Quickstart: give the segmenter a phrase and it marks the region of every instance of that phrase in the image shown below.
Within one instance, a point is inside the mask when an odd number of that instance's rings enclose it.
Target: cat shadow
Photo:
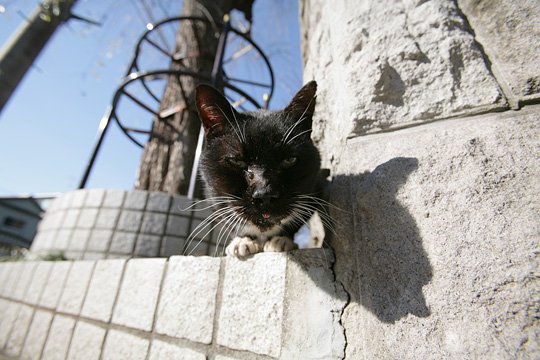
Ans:
[[[419,317],[426,317],[431,314],[422,291],[423,286],[429,283],[432,278],[432,268],[422,244],[422,239],[415,219],[400,201],[397,196],[411,174],[418,169],[418,159],[399,157],[390,160],[378,166],[371,172],[359,174],[335,176],[330,187],[330,201],[345,211],[329,210],[336,223],[336,233],[330,243],[335,253],[336,261],[334,268],[336,279],[342,283],[349,296],[349,301],[358,303],[372,313],[382,322],[393,323],[409,314]]]

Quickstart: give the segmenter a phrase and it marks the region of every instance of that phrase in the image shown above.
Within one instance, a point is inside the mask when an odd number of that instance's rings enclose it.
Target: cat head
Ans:
[[[262,231],[291,220],[296,212],[305,213],[297,207],[301,197],[313,194],[320,167],[320,156],[311,139],[312,118],[315,107],[316,82],[312,81],[304,86],[294,97],[288,106],[280,111],[266,111],[238,113],[220,92],[208,85],[198,85],[196,93],[196,103],[206,136],[206,143],[201,160],[201,171],[206,187],[206,195],[222,202],[235,211],[244,222],[254,224]]]

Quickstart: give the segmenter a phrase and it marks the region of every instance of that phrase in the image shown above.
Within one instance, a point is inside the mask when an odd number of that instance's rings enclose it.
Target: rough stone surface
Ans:
[[[22,272],[21,273],[14,287],[12,297],[17,300],[22,300],[25,296],[35,270],[36,262],[24,262],[18,271]]]
[[[155,257],[159,255],[160,247],[161,237],[156,235],[143,234],[139,234],[136,245],[134,254],[138,257]]]
[[[171,201],[171,196],[165,193],[156,192],[152,192],[149,196],[146,208],[147,211],[151,211],[168,212]]]
[[[246,260],[239,260],[235,258],[226,258],[221,307],[219,315],[219,326],[217,334],[217,343],[233,349],[246,350],[259,354],[264,354],[276,357],[280,355],[285,283],[286,254],[262,253]]]
[[[330,250],[310,249],[291,252],[288,256],[285,304],[283,343],[281,358],[290,359],[342,359],[345,354],[346,340],[340,317],[347,302],[347,296],[340,284],[335,282],[334,275],[331,268],[335,259]]]
[[[78,315],[82,306],[95,263],[94,261],[75,261],[72,266],[66,281],[63,292],[58,305],[58,311],[64,312],[69,314]]]
[[[110,330],[107,335],[102,358],[104,360],[142,360],[146,359],[149,345],[149,341],[134,335],[115,330]]]
[[[23,263],[16,262],[18,263],[8,264],[11,265],[8,271],[3,289],[3,295],[7,297],[12,297],[16,289],[17,282],[21,275],[21,271]]]
[[[95,229],[91,233],[87,247],[87,251],[102,252],[107,252],[111,239],[113,235],[113,230],[107,230]]]
[[[189,349],[183,348],[174,344],[167,343],[163,341],[158,340],[154,340],[151,345],[149,360],[175,360],[179,359],[186,360],[205,360],[206,356],[202,354]]]
[[[80,209],[71,209],[68,211],[66,211],[63,221],[62,226],[65,228],[72,228],[76,226],[80,213]]]
[[[157,313],[156,332],[163,334],[208,344],[211,342],[212,337],[215,306],[219,277],[220,259],[208,257],[178,257],[170,258]]]
[[[128,210],[124,210],[121,214],[118,222],[117,229],[123,231],[138,231],[140,228],[143,212]]]
[[[497,67],[515,95],[520,96],[526,96],[540,93],[540,71],[538,65],[540,54],[540,27],[538,19],[540,19],[540,3],[535,0],[516,0],[512,1],[496,0],[459,0],[458,4],[467,16],[476,34],[477,38],[483,45],[490,57]]]
[[[58,232],[54,241],[54,248],[60,249],[63,250],[68,248],[70,242],[72,231],[71,229],[60,229]]]
[[[171,235],[179,236],[181,235],[185,236],[189,235],[189,218],[180,216],[170,215],[168,219],[166,230],[166,234]]]
[[[79,208],[83,206],[87,195],[89,193],[85,190],[77,190],[71,194],[71,200],[68,204],[67,202],[65,208],[70,207],[79,207]]]
[[[22,305],[20,309],[9,338],[6,345],[5,352],[8,356],[19,356],[21,352],[23,344],[25,340],[27,332],[31,322],[34,311],[33,307]]]
[[[132,191],[128,192],[124,203],[124,207],[129,209],[138,210],[142,210],[145,208],[147,199],[148,197],[148,193],[144,191],[139,191],[135,190],[137,191]]]
[[[88,228],[88,229],[93,227],[97,218],[99,210],[98,209],[90,208],[83,208],[80,213],[77,224],[77,227],[82,228]]]
[[[103,229],[113,229],[116,225],[120,213],[120,209],[109,209],[103,208],[105,209],[101,209],[98,215],[96,222],[96,228]]]
[[[24,359],[39,359],[42,350],[45,343],[53,315],[49,311],[36,310],[25,342],[21,357]]]
[[[540,356],[538,317],[540,283],[538,241],[540,232],[538,218],[540,185],[539,110],[537,105],[518,112],[484,115],[468,119],[444,121],[392,133],[370,136],[349,142],[348,150],[351,154],[362,154],[344,160],[334,177],[331,200],[347,212],[332,212],[338,223],[337,236],[333,242],[337,257],[335,269],[337,277],[352,297],[341,320],[346,329],[347,358],[532,358]]]
[[[141,227],[141,232],[150,234],[159,235],[163,234],[167,220],[167,215],[165,214],[146,212],[143,219]]]
[[[84,205],[86,207],[100,207],[102,203],[105,196],[105,190],[103,189],[88,189],[90,190],[86,190],[87,195],[86,198]]]
[[[68,249],[72,251],[76,251],[80,252],[84,251],[87,246],[88,241],[90,236],[90,229],[77,228],[75,229],[74,229],[71,235],[71,239],[69,243]]]
[[[164,236],[163,239],[161,252],[163,256],[181,255],[183,251],[185,243],[185,241],[183,238],[171,236]]]
[[[39,303],[42,306],[55,309],[57,305],[59,299],[62,293],[63,287],[67,277],[71,264],[72,262],[62,261],[54,263],[53,267],[50,274],[47,285],[44,290]]]
[[[72,318],[60,315],[55,315],[51,325],[45,346],[43,351],[42,360],[64,360],[67,354],[75,322]]]
[[[126,192],[121,190],[107,190],[103,203],[104,208],[105,207],[109,207],[118,208],[122,206],[124,201],[125,195]]]
[[[350,0],[337,2],[317,0],[300,2],[303,38],[304,80],[319,80],[317,108],[315,113],[313,137],[323,151],[326,164],[341,159],[347,137],[355,136],[456,115],[474,108],[481,109],[504,106],[505,102],[495,80],[486,66],[484,58],[458,9],[453,1],[438,0],[426,1],[398,1],[392,0],[361,2]]]
[[[125,260],[105,260],[96,262],[96,264],[81,313],[82,316],[101,321],[106,322],[110,320],[114,303],[118,290],[123,269],[125,264]]]
[[[119,295],[112,319],[113,324],[114,323],[148,331],[152,330],[152,325],[162,277],[165,264],[165,259],[136,259],[128,261]]]
[[[7,306],[2,317],[0,325],[0,349],[4,348],[5,345],[9,338],[10,333],[16,322],[17,316],[19,312],[21,305],[17,303],[11,302]]]
[[[130,254],[133,252],[137,235],[136,233],[122,232],[120,231],[115,233],[113,236],[112,242],[110,246],[110,252],[122,254]]]
[[[37,304],[43,291],[53,265],[53,262],[45,262],[45,261],[37,263],[34,274],[27,291],[24,301],[31,304]]]
[[[101,349],[105,336],[106,331],[102,328],[83,321],[79,321],[76,326],[73,335],[67,359],[74,360],[99,360],[101,353]]]

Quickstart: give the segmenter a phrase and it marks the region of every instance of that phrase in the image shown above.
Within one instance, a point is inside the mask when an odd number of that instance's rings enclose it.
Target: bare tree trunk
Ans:
[[[165,120],[156,118],[153,123],[152,135],[145,147],[141,160],[138,177],[135,187],[140,190],[161,191],[171,194],[186,194],[188,189],[200,125],[194,102],[194,91],[199,80],[185,76],[180,77],[170,76],[159,110],[174,108],[179,110]],[[218,38],[215,30],[211,25],[185,21],[179,29],[176,38],[176,53],[184,55],[181,60],[172,63],[172,69],[186,69],[205,74],[210,75],[218,43]],[[215,21],[220,22],[225,12],[230,11],[230,0],[184,0],[183,15],[199,16],[206,17],[211,16]]]

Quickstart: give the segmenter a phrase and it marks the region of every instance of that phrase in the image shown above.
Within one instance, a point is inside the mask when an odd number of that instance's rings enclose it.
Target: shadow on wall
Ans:
[[[432,275],[432,268],[422,245],[422,241],[415,220],[397,198],[398,192],[407,179],[418,167],[418,160],[414,158],[394,158],[379,166],[371,172],[355,175],[340,175],[335,177],[332,183],[331,194],[331,201],[350,213],[334,211],[332,215],[339,223],[336,228],[337,235],[331,242],[336,254],[335,276],[342,282],[350,296],[350,301],[359,303],[370,311],[380,320],[386,323],[392,323],[410,314],[420,317],[430,316],[430,311],[422,292],[422,287],[430,282]]]

